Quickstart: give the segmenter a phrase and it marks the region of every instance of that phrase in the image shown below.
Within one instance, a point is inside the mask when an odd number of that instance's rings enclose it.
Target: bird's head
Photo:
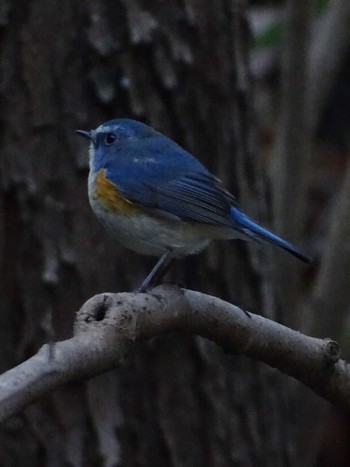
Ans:
[[[124,154],[135,142],[158,134],[155,130],[143,123],[130,119],[116,119],[105,122],[94,130],[87,131],[85,130],[76,130],[76,133],[90,140],[90,147],[89,151],[90,157],[90,166],[96,166],[96,169],[105,165],[107,161],[115,158],[122,150]]]

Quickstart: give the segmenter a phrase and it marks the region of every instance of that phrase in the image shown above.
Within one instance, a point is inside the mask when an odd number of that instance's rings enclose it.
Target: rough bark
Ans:
[[[34,353],[46,341],[71,337],[74,311],[89,297],[97,292],[130,290],[140,283],[153,262],[122,249],[103,231],[91,214],[86,195],[87,145],[73,134],[75,128],[91,129],[109,118],[126,116],[144,120],[169,135],[202,159],[244,203],[245,210],[262,218],[265,209],[261,173],[251,145],[251,86],[242,86],[242,72],[246,73],[246,31],[242,11],[245,2],[209,1],[204,6],[194,0],[141,2],[137,0],[88,2],[33,0],[25,2],[6,0],[0,8],[1,130],[1,281],[0,370],[6,370]],[[137,345],[123,367],[86,382],[69,384],[7,422],[1,429],[0,465],[173,466],[293,465],[295,456],[286,381],[275,371],[243,358],[225,356],[215,345],[198,338],[171,335]],[[205,253],[181,262],[172,277],[192,288],[202,290],[254,310],[266,309],[271,317],[276,317],[272,291],[263,275],[261,256],[269,253],[249,253],[247,246],[238,242],[215,244]]]
[[[274,161],[272,173],[272,180],[274,192],[275,225],[277,232],[297,244],[302,245],[305,237],[306,203],[306,196],[309,183],[312,135],[307,105],[309,86],[308,80],[311,31],[313,15],[313,4],[312,0],[303,1],[302,5],[290,0],[286,2],[284,49],[282,56],[282,74],[281,111],[280,120],[276,137]],[[291,326],[297,326],[301,323],[296,306],[303,287],[301,272],[303,266],[298,262],[290,263],[287,257],[276,250],[277,274],[279,287],[278,294],[280,302],[284,312],[284,318]]]

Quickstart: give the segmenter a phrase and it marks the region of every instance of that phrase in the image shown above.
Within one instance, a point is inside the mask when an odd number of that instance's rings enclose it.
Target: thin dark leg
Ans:
[[[148,275],[143,282],[141,286],[138,290],[138,292],[145,292],[160,282],[171,266],[175,258],[171,255],[174,253],[170,250],[164,253],[158,261],[154,267]]]

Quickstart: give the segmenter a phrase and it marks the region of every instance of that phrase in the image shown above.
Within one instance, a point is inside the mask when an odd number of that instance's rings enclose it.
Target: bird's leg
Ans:
[[[160,282],[171,266],[174,260],[173,254],[172,250],[167,250],[160,258],[149,274],[147,276],[143,282],[141,286],[137,291],[140,292],[145,292],[155,285]]]

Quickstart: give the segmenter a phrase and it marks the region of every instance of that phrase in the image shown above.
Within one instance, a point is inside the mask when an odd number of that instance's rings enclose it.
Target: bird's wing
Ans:
[[[146,158],[143,147],[142,157],[138,157],[137,151],[133,150],[133,162],[130,164],[130,157],[124,164],[121,159],[117,165],[113,163],[109,169],[107,164],[107,176],[115,185],[125,198],[145,208],[176,218],[232,228],[234,224],[230,211],[231,206],[236,204],[234,197],[223,189],[219,180],[210,173],[198,160],[174,143],[173,152],[169,152],[168,146],[165,159],[163,151],[158,154],[153,152]]]
[[[229,227],[233,226],[230,209],[233,199],[221,187],[217,179],[209,174],[201,173],[190,173],[180,177],[159,185],[155,187],[155,192],[158,208],[177,216],[181,219]]]

